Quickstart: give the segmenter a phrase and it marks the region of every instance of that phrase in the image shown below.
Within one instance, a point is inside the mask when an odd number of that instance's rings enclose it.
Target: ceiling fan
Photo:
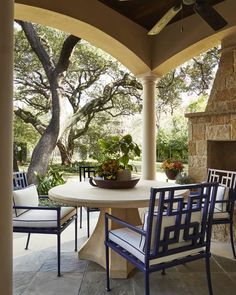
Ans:
[[[223,17],[209,4],[207,0],[179,0],[177,4],[167,11],[164,15],[153,27],[148,33],[148,35],[155,35],[159,33],[174,17],[175,15],[183,9],[184,5],[189,6],[193,5],[193,10],[205,21],[206,21],[209,26],[216,31],[222,28],[227,25],[227,23]],[[133,1],[131,0],[118,0],[121,1]]]

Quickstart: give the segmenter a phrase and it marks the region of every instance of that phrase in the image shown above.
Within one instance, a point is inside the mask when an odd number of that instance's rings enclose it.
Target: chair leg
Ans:
[[[80,208],[80,228],[82,228],[82,205]]]
[[[165,269],[162,269],[161,273],[162,275],[166,275],[166,273]]]
[[[106,263],[106,290],[107,292],[110,291],[110,284],[109,269],[109,247],[107,246],[105,246]]]
[[[207,281],[208,285],[209,295],[213,295],[213,292],[211,279],[210,264],[210,257],[206,257],[205,261],[206,265],[206,267]]]
[[[28,250],[28,247],[30,239],[30,233],[28,233],[28,235],[26,245],[25,250]]]
[[[60,233],[58,233],[57,236],[57,256],[58,272],[58,277],[62,276],[61,275],[61,271],[60,268],[61,264],[60,266],[61,254],[61,242]]]
[[[76,211],[75,224],[75,251],[77,251],[77,238],[78,224],[78,210],[76,207]]]
[[[150,295],[150,287],[149,276],[149,272],[145,271],[145,295]]]
[[[230,233],[231,245],[234,258],[236,259],[236,256],[234,244],[234,240],[233,227],[233,222],[231,222],[230,225]]]
[[[90,213],[89,215],[90,211],[89,213],[89,207],[87,207],[87,236],[89,239],[90,235]]]

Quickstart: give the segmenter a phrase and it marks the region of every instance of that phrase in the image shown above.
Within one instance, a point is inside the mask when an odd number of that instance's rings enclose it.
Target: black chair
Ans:
[[[210,264],[210,253],[211,232],[215,201],[218,183],[204,183],[198,184],[182,186],[157,188],[151,188],[151,193],[149,206],[149,210],[145,216],[143,228],[134,226],[115,217],[109,214],[105,214],[105,235],[106,263],[107,291],[110,291],[109,268],[109,249],[111,249],[130,262],[144,273],[145,283],[145,294],[150,295],[149,277],[150,273],[157,271],[161,271],[168,268],[200,259],[205,258],[207,278],[209,294],[213,294],[211,281]],[[187,206],[184,202],[185,197],[181,195],[175,198],[175,192],[182,190],[191,190],[198,189],[198,195],[189,195],[187,198]],[[121,228],[113,230],[109,230],[109,221],[117,223]],[[158,201],[157,213],[154,211]]]
[[[230,238],[233,255],[236,260],[235,246],[234,248],[233,224],[234,206],[236,198],[236,171],[230,171],[214,169],[208,169],[208,173],[207,182],[218,182],[219,184],[218,190],[216,198],[216,202],[214,214],[213,219],[213,224],[229,224],[230,232]]]
[[[79,179],[80,181],[88,179],[93,176],[95,176],[96,170],[96,166],[82,165],[80,166],[79,167]],[[90,235],[90,213],[93,212],[97,212],[101,210],[99,208],[87,207],[86,206],[87,218],[87,236],[89,239]],[[82,227],[82,207],[80,207],[80,227]]]
[[[53,234],[57,235],[57,258],[58,276],[61,276],[60,266],[61,256],[61,234],[75,219],[75,251],[77,251],[77,208],[71,207],[61,207],[57,206],[53,207],[43,207],[38,206],[38,203],[40,196],[38,196],[37,190],[35,185],[28,186],[27,178],[25,172],[15,172],[13,175],[13,213],[13,232],[29,233],[28,234],[25,250],[29,249],[28,248],[31,233],[48,234]],[[43,198],[47,198],[44,195]]]

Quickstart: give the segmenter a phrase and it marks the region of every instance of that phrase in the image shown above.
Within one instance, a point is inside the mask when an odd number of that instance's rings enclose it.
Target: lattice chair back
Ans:
[[[186,196],[181,196],[175,197],[175,192],[178,190],[185,190],[189,188],[189,186],[176,187],[152,188],[149,209],[147,216],[146,229],[147,233],[144,245],[143,244],[146,259],[146,263],[150,260],[150,264],[161,263],[161,257],[171,256],[170,257],[172,261],[174,254],[178,259],[178,254],[191,255],[192,252],[204,247],[210,247],[211,226],[213,215],[216,195],[218,184],[216,183],[211,184],[206,183],[194,186],[200,191],[197,195],[188,195],[186,204]],[[154,210],[158,199],[158,207],[156,213]]]
[[[213,224],[229,224],[229,229],[231,245],[234,258],[236,259],[236,253],[234,245],[234,229],[233,231],[234,223],[234,209],[236,197],[236,171],[230,171],[214,169],[208,169],[208,175],[207,182],[218,182],[219,184],[216,199],[215,210],[213,218]]]
[[[23,189],[24,188],[28,186],[27,176],[25,172],[14,172],[13,175],[13,190]]]
[[[236,172],[234,171],[230,171],[214,169],[208,169],[208,173],[207,182],[218,182],[219,184],[218,190],[216,198],[216,203],[215,207],[216,211],[221,212],[227,212],[230,214],[232,213],[234,201],[235,197],[236,181]]]

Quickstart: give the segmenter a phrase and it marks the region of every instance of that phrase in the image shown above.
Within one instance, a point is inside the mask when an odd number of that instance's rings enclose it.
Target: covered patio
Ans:
[[[78,254],[73,251],[74,242],[73,239],[74,225],[62,234],[62,277],[57,277],[55,240],[55,236],[48,236],[46,240],[42,243],[42,236],[36,234],[32,236],[30,246],[28,251],[24,250],[27,234],[14,234],[14,250],[13,294],[17,295],[22,294],[26,295],[41,294],[47,295],[54,294],[62,295],[66,294],[75,295],[85,295],[93,293],[97,295],[108,294],[105,290],[105,269],[93,262],[86,260],[78,260]],[[208,295],[204,261],[197,261],[185,265],[175,267],[168,270],[165,277],[159,272],[153,273],[150,277],[151,287],[152,294],[173,295],[186,295],[190,294],[197,295]],[[221,244],[213,242],[212,247],[211,271],[214,290],[214,295],[230,295],[234,293],[236,286],[236,261],[232,260],[230,245],[225,243]],[[144,289],[143,273],[135,269],[130,275],[128,279],[111,279],[111,285],[112,289],[111,294],[143,295]],[[86,231],[86,227],[78,230],[78,248],[87,240]],[[96,212],[91,215],[91,225],[93,230],[98,217]]]
[[[143,89],[142,175],[144,179],[154,179],[156,174],[155,168],[156,154],[155,105],[155,87],[157,79],[172,69],[198,54],[226,40],[230,47],[234,47],[236,43],[230,43],[229,40],[235,40],[236,28],[235,8],[236,4],[234,0],[216,1],[209,1],[225,19],[228,23],[225,27],[215,32],[198,15],[187,9],[181,19],[181,13],[157,35],[153,36],[146,35],[156,21],[160,20],[163,15],[163,11],[170,9],[177,1],[144,1],[138,0],[131,4],[116,1],[80,0],[57,1],[19,0],[15,1],[3,0],[0,4],[0,62],[1,70],[0,75],[1,79],[0,100],[0,134],[2,141],[0,149],[2,157],[0,164],[0,177],[1,181],[0,192],[1,197],[0,216],[0,230],[1,234],[0,251],[1,268],[0,273],[0,294],[12,294],[12,226],[11,222],[12,214],[12,153],[13,75],[13,22],[14,18],[50,26],[78,36],[109,53],[117,59],[142,81]],[[213,263],[212,272],[217,271],[213,283],[218,281],[219,276],[221,284],[225,289],[216,288],[216,294],[231,294],[235,287],[235,263],[230,260],[221,261],[216,256]],[[87,294],[93,291],[86,284],[86,279],[94,274],[98,275],[94,280],[99,281],[100,272],[93,264],[82,265],[82,274],[84,284],[78,286],[77,294]],[[117,290],[118,294],[137,294],[135,285],[139,284],[138,274],[129,281],[124,281],[124,289]],[[177,270],[177,277],[184,280],[188,283],[194,272],[189,271],[187,275]],[[172,279],[168,276],[159,280],[163,282],[163,290],[172,283]],[[190,294],[186,285],[181,287],[175,294]],[[141,21],[144,13],[147,19],[151,19],[151,22]],[[200,277],[195,286],[203,285]],[[34,291],[30,292],[23,290],[28,294],[35,294]],[[98,294],[102,294],[106,292],[101,289]],[[166,294],[174,294],[166,289]],[[204,294],[199,288],[197,293]],[[21,290],[18,294],[25,294]]]

